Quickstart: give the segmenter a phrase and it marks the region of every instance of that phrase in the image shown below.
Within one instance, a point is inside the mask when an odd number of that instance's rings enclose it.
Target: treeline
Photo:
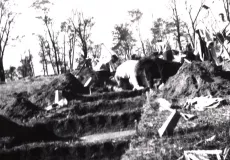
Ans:
[[[84,13],[73,10],[69,18],[60,24],[59,30],[54,30],[54,19],[49,16],[49,9],[53,4],[48,0],[37,0],[31,4],[35,10],[39,11],[40,15],[36,18],[40,20],[44,25],[44,33],[36,35],[40,49],[39,54],[42,67],[42,71],[44,75],[55,74],[60,74],[73,71],[77,63],[80,68],[89,57],[95,65],[100,57],[102,46],[104,44],[95,44],[91,39],[92,32],[91,30],[94,26],[95,23],[93,17],[85,17]],[[172,37],[173,37],[178,49],[183,50],[183,46],[182,43],[183,39],[188,42],[194,47],[195,35],[195,31],[197,26],[200,13],[204,8],[206,10],[210,8],[205,5],[205,0],[200,0],[200,8],[194,8],[187,0],[183,0],[185,11],[187,14],[190,22],[183,20],[181,11],[178,7],[178,0],[169,0],[168,7],[171,11],[172,14],[170,19],[159,18],[153,21],[152,26],[150,29],[152,35],[150,39],[143,39],[141,32],[141,22],[143,14],[139,9],[135,9],[128,11],[129,19],[126,23],[116,24],[112,32],[113,38],[113,45],[112,50],[125,59],[130,59],[133,54],[140,55],[146,55],[150,54],[154,51],[159,50],[157,47],[158,42],[167,41]],[[18,68],[11,66],[8,70],[4,70],[3,62],[3,58],[10,34],[14,20],[18,13],[14,13],[11,9],[12,5],[9,1],[0,0],[0,10],[2,11],[0,17],[0,68],[0,81],[4,82],[6,77],[13,80],[16,75],[20,77],[34,76],[34,70],[32,53],[29,52],[28,56],[21,58],[21,64]],[[229,8],[230,0],[223,1],[224,10],[229,21]]]

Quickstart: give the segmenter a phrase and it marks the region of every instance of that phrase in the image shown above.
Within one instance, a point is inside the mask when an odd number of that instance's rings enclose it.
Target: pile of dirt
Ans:
[[[22,96],[17,96],[5,106],[4,109],[3,108],[5,114],[9,117],[14,119],[26,121],[32,118],[37,116],[37,115],[43,111],[42,109],[32,103],[26,98]]]
[[[211,95],[215,97],[225,97],[230,94],[230,89],[229,91],[230,83],[230,73],[226,71],[223,71],[222,68],[215,65],[209,62],[192,62],[191,64],[185,63],[184,63],[178,71],[177,74],[172,77],[169,78],[164,87],[162,96],[167,99],[181,99],[186,100],[186,98],[193,98],[199,96],[204,96]]]
[[[59,90],[62,91],[62,96],[68,100],[69,101],[78,97],[82,97],[79,95],[83,94],[87,94],[89,93],[89,89],[84,87],[82,83],[77,79],[76,80],[75,76],[70,73],[66,73],[68,74],[61,75],[53,80],[53,81],[46,85],[43,85],[40,89],[35,92],[37,93],[32,94],[29,99],[35,104],[40,107],[45,107],[53,103],[54,102],[55,94],[55,90]]]

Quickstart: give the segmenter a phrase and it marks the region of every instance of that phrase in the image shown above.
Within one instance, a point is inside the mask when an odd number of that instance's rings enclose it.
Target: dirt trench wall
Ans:
[[[96,159],[105,160],[110,159],[119,160],[124,153],[127,148],[130,141],[127,139],[121,139],[123,140],[118,140],[114,142],[110,141],[95,143],[87,144],[76,142],[78,143],[64,143],[60,142],[42,143],[35,143],[21,146],[10,149],[4,149],[0,151],[0,159],[3,160],[45,160],[62,160],[66,159],[71,160],[77,160],[77,159],[81,160]]]

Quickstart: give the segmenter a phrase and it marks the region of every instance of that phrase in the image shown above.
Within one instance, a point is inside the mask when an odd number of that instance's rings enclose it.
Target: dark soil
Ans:
[[[11,101],[4,107],[1,109],[4,111],[5,115],[11,118],[19,120],[27,121],[32,118],[35,117],[36,117],[44,111],[39,107],[30,102],[29,100],[22,96],[17,96],[14,98],[15,99]]]
[[[76,160],[76,159],[80,160],[97,159],[104,160],[111,159],[116,160],[120,160],[122,155],[128,147],[129,141],[129,139],[123,139],[121,140],[117,140],[113,142],[109,141],[105,141],[101,142],[85,144],[77,141],[72,143],[70,142],[64,143],[59,141],[55,142],[45,143],[33,143],[17,147],[10,149],[2,149],[0,152],[0,159],[3,160],[59,160],[64,160],[62,159],[71,160]]]
[[[229,86],[230,88],[230,72],[224,71],[223,71],[221,67],[218,67],[213,64],[209,62],[192,62],[191,64],[185,63],[182,66],[178,71],[177,74],[170,78],[166,83],[163,90],[162,96],[167,99],[180,99],[185,100],[188,98],[193,98],[198,96],[202,96],[211,95],[215,97],[225,97],[229,95],[230,93]]]
[[[64,118],[67,116],[65,115],[72,116],[81,116],[89,114],[102,113],[109,114],[109,113],[130,111],[136,109],[141,109],[146,100],[145,101],[145,97],[141,96],[138,96],[134,98],[121,99],[119,100],[100,100],[92,102],[77,102],[62,108],[58,109],[55,110],[55,109],[48,112],[43,116],[48,117],[51,119],[54,119],[58,117],[60,118]]]
[[[135,120],[139,121],[141,116],[141,109],[134,109],[132,110],[123,112],[105,113],[88,114],[83,116],[76,117],[62,118],[55,117],[55,119],[48,121],[44,122],[42,122],[46,124],[47,128],[49,128],[56,134],[62,137],[76,136],[79,137],[97,133],[100,133],[113,131],[126,130],[134,128],[135,124],[134,122]]]
[[[18,120],[23,123],[17,123],[12,121],[7,117],[0,118],[1,126],[8,129],[1,130],[0,139],[0,148],[2,148],[0,154],[0,159],[34,159],[36,156],[41,159],[59,159],[63,158],[70,159],[120,159],[121,155],[124,153],[128,146],[130,138],[122,139],[117,142],[112,139],[106,141],[93,144],[84,144],[79,141],[80,137],[99,133],[104,133],[116,131],[130,130],[135,128],[135,120],[139,121],[141,116],[141,108],[146,99],[143,95],[144,91],[123,91],[125,92],[95,94],[87,96],[81,95],[82,96],[81,100],[71,100],[69,104],[66,106],[49,111],[44,111],[39,105],[39,107],[30,102],[27,98],[29,95],[25,92],[18,94],[14,94],[15,99],[12,103],[4,107],[6,115],[13,119]],[[52,96],[49,93],[56,91],[53,89],[48,89],[47,86],[42,86],[40,92],[45,92],[42,95]],[[69,145],[71,140],[78,141]],[[41,96],[39,100],[43,100]],[[56,85],[55,81],[52,82]],[[2,149],[6,147],[7,149]]]
[[[94,103],[90,102],[80,103],[75,103],[73,109],[72,111],[71,109],[71,114],[79,115],[79,116],[91,113],[99,113],[101,112],[106,113],[120,111],[125,111],[132,110],[137,108],[141,108],[145,102],[145,98],[141,96],[139,96],[135,98],[130,98],[115,100],[103,100],[95,101]]]
[[[128,90],[117,92],[111,92],[103,93],[88,95],[81,96],[80,98],[76,98],[76,100],[70,101],[70,103],[68,104],[76,103],[76,101],[80,101],[79,100],[83,102],[91,102],[103,99],[104,100],[110,100],[121,99],[133,97],[139,96],[146,92],[149,89],[145,89],[143,90],[136,90],[134,91]]]

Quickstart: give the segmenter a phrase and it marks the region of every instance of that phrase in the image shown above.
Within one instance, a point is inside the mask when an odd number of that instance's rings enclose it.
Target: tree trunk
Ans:
[[[61,60],[60,57],[60,52],[58,50],[57,54],[58,52],[58,65],[60,65]],[[62,67],[59,66],[59,71],[60,73],[60,68]]]
[[[146,56],[144,43],[142,40],[140,32],[140,26],[139,29],[139,36],[141,43],[144,56],[145,54]],[[139,24],[138,25],[139,27]]]
[[[58,58],[57,53],[58,55],[57,50],[55,44],[55,43],[54,39],[53,39],[49,28],[47,22],[46,25],[50,39],[54,50],[55,64],[56,64],[57,74],[59,74],[59,69]]]
[[[5,83],[5,75],[3,63],[3,59],[4,58],[0,57],[0,83],[3,82],[1,83]]]
[[[40,42],[42,43],[41,46],[43,59],[43,63],[44,67],[43,66],[44,71],[44,75],[48,75],[48,66],[46,57],[45,52],[44,46],[44,42]]]
[[[75,43],[76,39],[75,41],[75,35],[72,42],[72,58],[71,62],[72,60],[71,65],[71,72],[73,69],[74,58],[75,52]]]
[[[50,52],[48,52],[48,54],[52,68],[53,68],[54,74],[56,74],[56,72],[53,62]]]
[[[69,48],[70,46],[69,51],[69,64],[70,72],[72,70],[71,65],[72,67],[72,41],[73,40],[69,39]]]
[[[64,61],[63,59],[64,63],[64,71],[66,74],[66,69],[67,71],[66,66],[66,62],[65,55],[66,57],[65,50],[65,34],[64,37],[64,50],[63,55],[64,53],[63,57],[64,55]]]
[[[45,62],[43,60],[42,64],[43,68],[43,75],[45,76],[46,75]]]
[[[182,50],[181,40],[180,29],[180,21],[178,16],[176,12],[177,18],[176,16],[176,21],[177,35],[177,39],[180,51],[181,50]]]

